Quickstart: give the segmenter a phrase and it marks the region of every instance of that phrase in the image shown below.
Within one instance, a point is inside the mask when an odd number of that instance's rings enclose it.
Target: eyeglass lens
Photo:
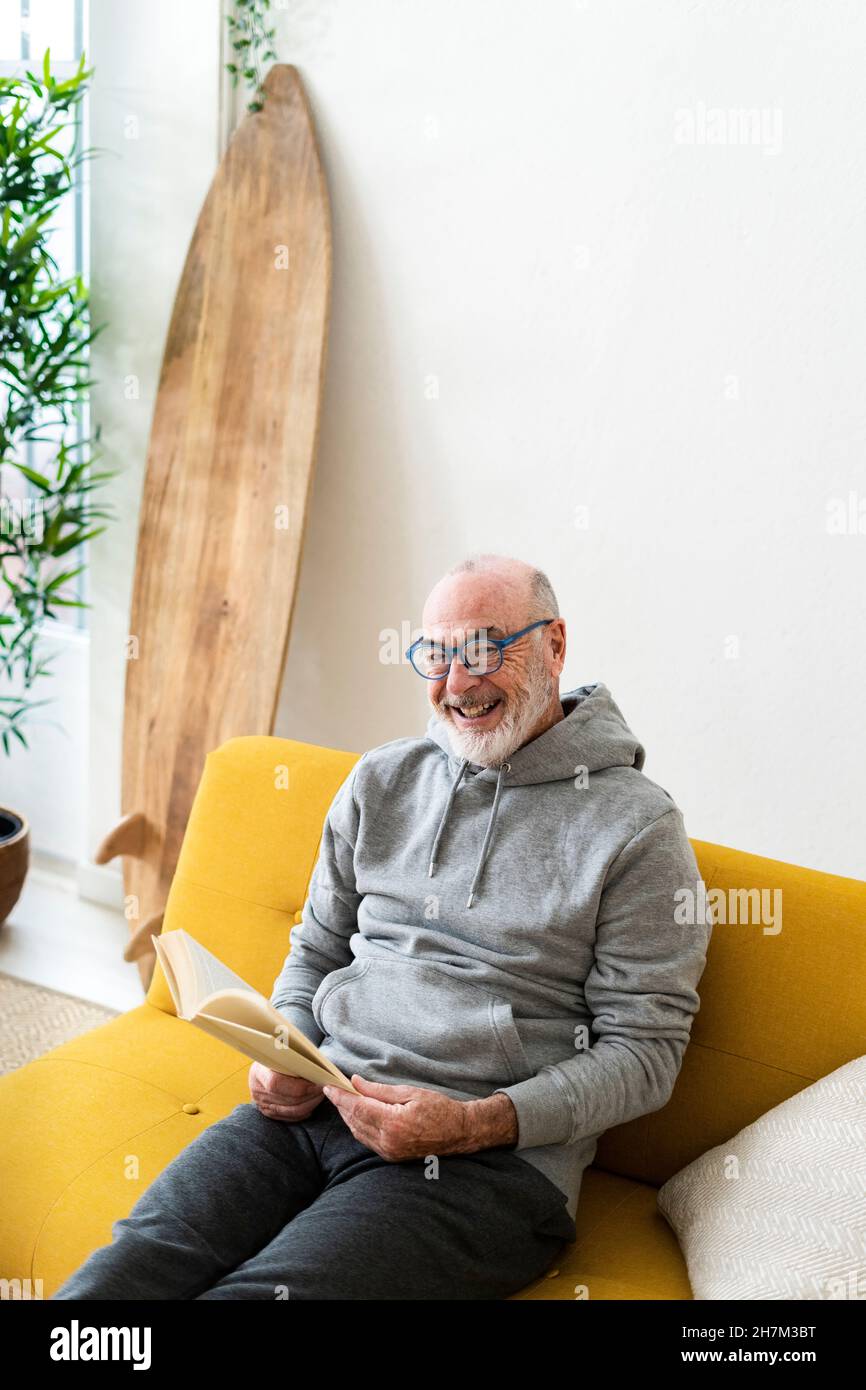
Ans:
[[[428,677],[440,677],[447,674],[450,666],[450,657],[441,644],[431,642],[422,644],[414,653],[414,661],[417,668]],[[465,644],[465,661],[471,673],[482,675],[492,669],[496,669],[500,663],[500,651],[496,646],[486,641],[474,639]]]

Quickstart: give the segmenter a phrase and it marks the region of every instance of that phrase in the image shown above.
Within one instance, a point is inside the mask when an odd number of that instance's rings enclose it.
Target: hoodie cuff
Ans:
[[[518,1124],[517,1150],[553,1144],[566,1144],[570,1142],[574,1123],[572,1107],[561,1087],[550,1073],[542,1070],[536,1076],[510,1086],[496,1088],[494,1093],[502,1093],[508,1096],[515,1108]]]
[[[281,1015],[295,1025],[313,1045],[317,1046],[322,1041],[324,1034],[319,1028],[311,1011],[308,1007],[297,1003],[281,1003],[276,999],[270,999],[270,1003]]]

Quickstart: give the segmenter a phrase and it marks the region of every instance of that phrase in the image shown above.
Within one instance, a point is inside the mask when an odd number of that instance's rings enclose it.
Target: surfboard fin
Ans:
[[[150,939],[152,935],[159,935],[163,925],[164,911],[148,918],[131,936],[123,953],[123,959],[129,962],[135,961],[144,955],[153,952],[153,945]]]
[[[135,858],[141,858],[143,854],[146,825],[146,818],[142,812],[132,812],[123,817],[101,842],[94,857],[94,863],[104,864],[121,855],[128,855]]]

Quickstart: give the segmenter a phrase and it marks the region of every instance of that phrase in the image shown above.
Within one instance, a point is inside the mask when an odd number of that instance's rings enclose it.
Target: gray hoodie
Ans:
[[[425,737],[398,738],[363,753],[332,800],[301,921],[292,932],[290,953],[274,986],[271,1002],[345,1072],[376,1081],[426,1087],[465,1101],[503,1091],[515,1106],[519,1131],[516,1151],[564,1192],[574,1219],[582,1177],[605,1130],[662,1107],[671,1095],[699,1004],[698,990],[713,920],[683,908],[682,889],[698,902],[699,869],[679,810],[668,793],[641,772],[646,754],[602,682],[560,696],[565,717],[492,769],[454,756],[444,723],[431,713]]]

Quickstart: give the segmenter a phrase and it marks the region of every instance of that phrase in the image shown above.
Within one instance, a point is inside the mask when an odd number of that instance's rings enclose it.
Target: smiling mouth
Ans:
[[[448,706],[456,723],[461,726],[484,725],[491,719],[502,702],[501,697],[494,700],[482,702],[480,704],[462,707],[452,705]]]

